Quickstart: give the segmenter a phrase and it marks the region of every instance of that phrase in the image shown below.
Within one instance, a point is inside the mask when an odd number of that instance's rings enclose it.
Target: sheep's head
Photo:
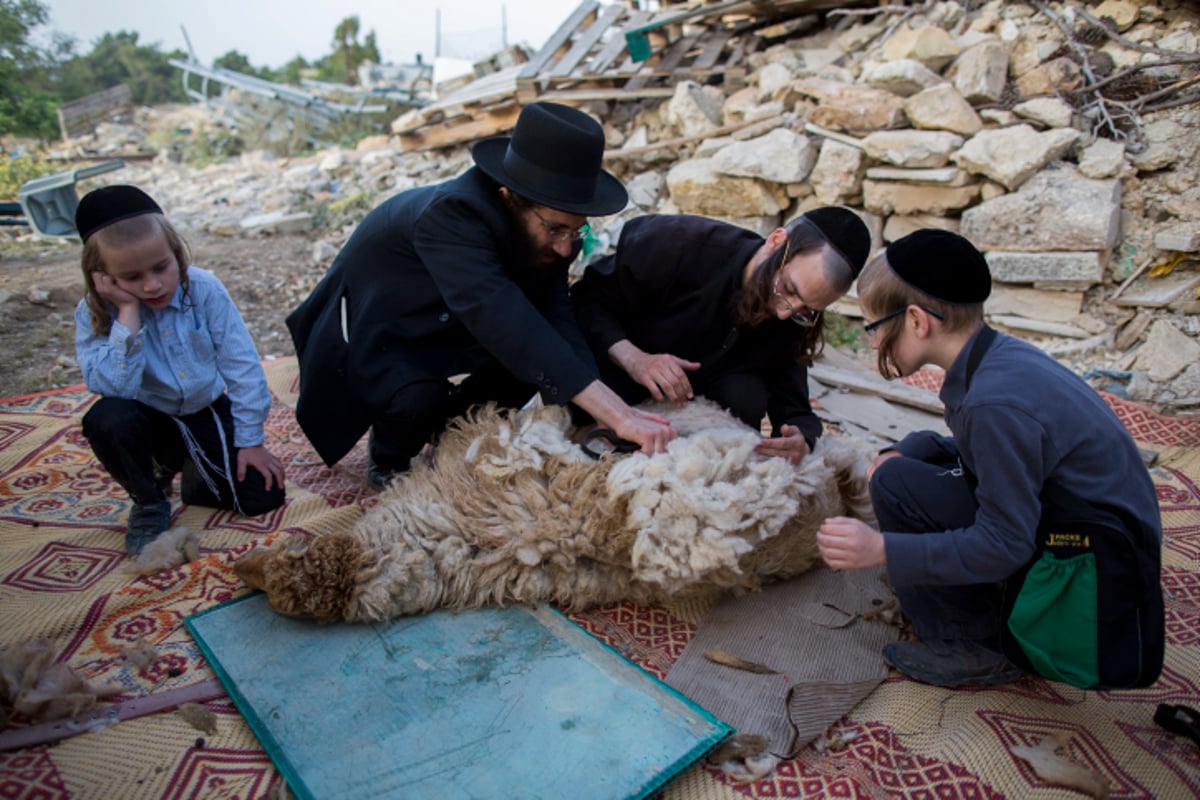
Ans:
[[[265,591],[270,608],[285,616],[313,619],[321,623],[342,621],[361,572],[373,565],[374,557],[349,533],[335,533],[306,540],[295,536],[287,543],[268,550],[254,551],[234,564],[235,573],[251,588]]]

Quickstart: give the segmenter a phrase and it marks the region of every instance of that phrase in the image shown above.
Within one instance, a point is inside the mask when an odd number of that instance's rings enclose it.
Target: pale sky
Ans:
[[[335,26],[345,17],[357,15],[360,21],[360,39],[373,29],[384,62],[411,63],[419,51],[428,63],[435,56],[439,12],[443,56],[476,60],[502,49],[505,30],[509,46],[524,42],[536,52],[579,5],[580,0],[343,0],[339,2],[313,0],[42,0],[50,13],[48,23],[34,32],[41,39],[51,30],[76,37],[78,53],[87,53],[102,34],[122,30],[138,31],[140,44],[158,44],[163,51],[188,50],[181,28],[185,28],[197,57],[205,65],[232,49],[245,54],[254,66],[279,68],[298,54],[310,61],[329,54]]]

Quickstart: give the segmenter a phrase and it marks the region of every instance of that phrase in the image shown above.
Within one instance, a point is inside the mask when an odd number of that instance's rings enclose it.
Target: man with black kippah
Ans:
[[[1086,688],[1123,688],[1151,685],[1162,669],[1164,632],[1160,576],[1161,523],[1155,489],[1131,436],[1102,398],[1082,380],[1032,345],[994,331],[984,323],[983,306],[992,286],[986,259],[968,240],[952,232],[918,231],[892,243],[863,270],[856,289],[882,375],[893,378],[910,375],[929,363],[946,370],[940,396],[951,438],[927,430],[910,434],[878,455],[867,475],[879,529],[843,516],[824,521],[817,541],[827,565],[840,569],[883,565],[919,641],[893,642],[884,648],[884,658],[907,676],[935,685],[997,684],[1015,680],[1030,671]]]
[[[369,428],[368,481],[377,488],[408,467],[412,458],[441,431],[447,420],[477,403],[494,401],[503,406],[521,406],[538,392],[547,404],[574,404],[647,453],[660,452],[675,435],[665,419],[633,409],[599,381],[597,368],[568,306],[567,268],[578,252],[588,216],[614,214],[628,203],[624,186],[602,168],[604,136],[600,125],[582,111],[554,103],[533,103],[523,108],[512,135],[481,140],[471,149],[475,165],[453,181],[400,193],[371,212],[356,229],[317,288],[287,319],[301,366],[297,420],[323,460],[330,466],[340,460]],[[458,374],[469,376],[454,386],[448,379]]]
[[[870,252],[870,233],[860,218],[847,208],[823,207],[808,212],[764,236],[719,220],[689,215],[648,215],[625,223],[615,253],[589,266],[571,291],[576,314],[600,365],[602,379],[628,402],[637,403],[647,398],[682,403],[701,395],[716,402],[757,430],[769,415],[773,433],[758,445],[759,455],[786,457],[796,463],[811,450],[823,429],[810,404],[806,368],[823,343],[823,310],[847,292]]]

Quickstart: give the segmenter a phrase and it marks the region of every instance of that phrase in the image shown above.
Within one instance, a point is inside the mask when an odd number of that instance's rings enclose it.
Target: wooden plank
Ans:
[[[511,129],[515,124],[521,108],[520,104],[514,102],[508,105],[493,107],[483,110],[475,116],[461,118],[424,126],[415,130],[398,134],[399,144],[399,152],[408,152],[456,145],[499,134]]]
[[[94,131],[96,124],[109,118],[114,111],[132,108],[131,91],[127,85],[119,84],[101,92],[95,93],[61,105],[57,111],[61,136],[66,139]]]
[[[1089,337],[1089,333],[1075,326],[1064,323],[1051,322],[1012,315],[989,315],[990,321],[997,325],[1014,330],[1078,339],[1085,339]]]
[[[1165,307],[1187,295],[1195,294],[1196,288],[1200,288],[1200,273],[1189,270],[1179,271],[1160,277],[1144,278],[1133,284],[1121,297],[1111,300],[1115,305],[1157,308]]]
[[[898,441],[911,432],[919,430],[931,430],[943,435],[950,435],[944,419],[939,415],[887,402],[881,397],[846,391],[832,391],[820,398],[820,407],[839,420],[852,423],[889,442]]]
[[[674,95],[674,89],[665,87],[647,87],[634,90],[621,87],[606,88],[602,87],[561,90],[550,90],[539,93],[536,99],[568,103],[578,103],[605,100],[623,101],[641,99],[668,99]]]
[[[549,78],[563,77],[571,74],[581,61],[609,28],[615,20],[625,12],[625,7],[617,5],[609,5],[601,12],[591,24],[576,40],[570,49],[554,66],[548,74]]]
[[[668,48],[656,65],[650,71],[643,71],[627,82],[626,87],[635,90],[641,88],[651,78],[660,73],[670,74],[676,71],[677,66],[699,37],[698,34],[680,38]]]
[[[692,62],[692,70],[707,70],[712,68],[720,56],[732,35],[729,31],[719,31],[709,36],[700,55]]]
[[[809,368],[809,376],[823,383],[879,396],[897,403],[941,415],[944,409],[940,399],[933,393],[904,383],[886,380],[872,372],[865,370],[854,370],[824,365],[818,362]]]
[[[569,15],[541,49],[524,66],[519,78],[531,78],[537,76],[559,49],[569,40],[571,36],[596,10],[598,4],[593,0],[585,0]]]
[[[587,67],[587,72],[593,74],[603,73],[621,54],[626,52],[624,36],[616,32],[603,46]],[[650,16],[648,12],[636,11],[630,15],[626,23],[629,27],[642,24]]]

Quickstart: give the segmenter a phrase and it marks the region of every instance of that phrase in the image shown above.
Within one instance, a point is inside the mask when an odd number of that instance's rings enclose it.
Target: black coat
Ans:
[[[532,269],[525,241],[498,194],[498,185],[474,167],[452,181],[404,192],[387,200],[364,218],[311,295],[287,319],[301,368],[297,421],[327,465],[337,463],[386,410],[394,393],[411,383],[471,372],[494,360],[522,381],[535,385],[546,402],[564,404],[598,377],[598,371],[570,309],[567,291],[568,259],[544,269]]]
[[[765,240],[759,234],[724,222],[692,215],[649,215],[629,221],[622,229],[616,252],[590,265],[572,289],[572,299],[582,330],[598,359],[607,359],[608,348],[624,338],[647,353],[667,353],[702,364],[699,371],[689,374],[697,388],[721,374],[752,373],[762,377],[769,389],[767,413],[777,436],[783,423],[797,426],[811,444],[821,435],[822,425],[810,406],[806,367],[798,356],[805,330],[790,322],[772,319],[753,327],[735,325],[734,303],[742,285],[744,267]]]

